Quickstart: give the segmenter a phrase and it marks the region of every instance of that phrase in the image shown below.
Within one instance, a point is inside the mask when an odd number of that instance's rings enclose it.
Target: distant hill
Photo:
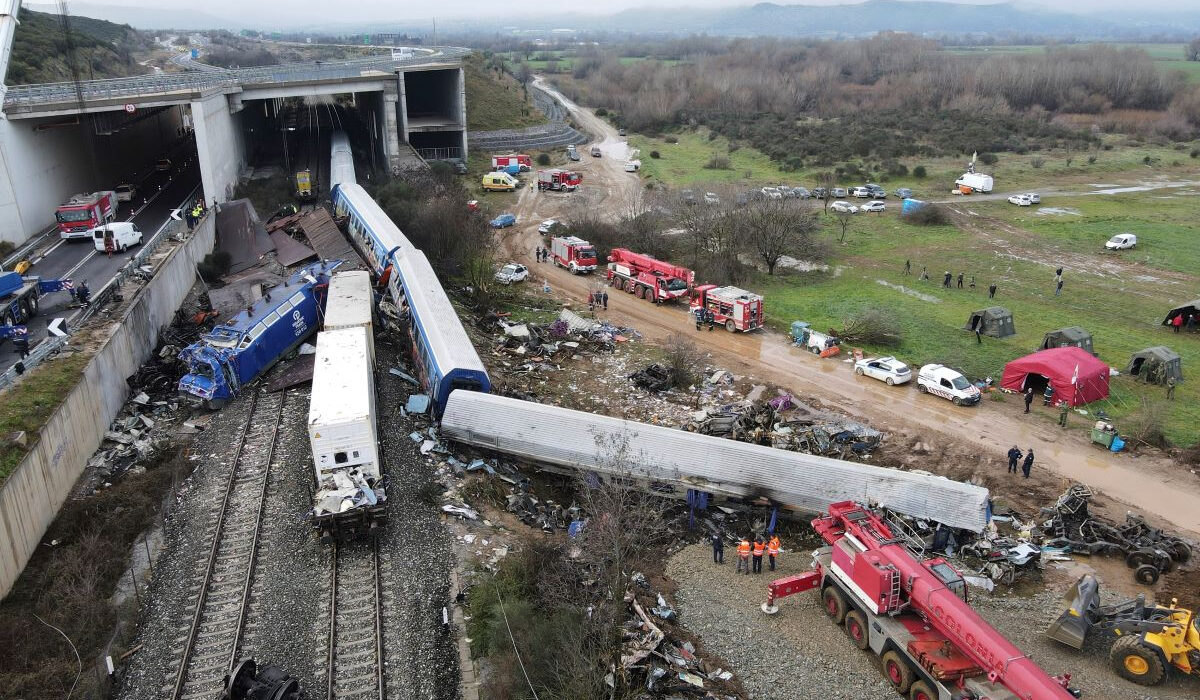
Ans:
[[[223,29],[235,30],[250,27],[254,22],[235,21],[210,14],[193,7],[174,9],[170,8],[103,4],[83,1],[70,3],[71,12],[105,19],[120,24],[127,24],[140,29],[174,29],[178,30]],[[24,3],[25,8],[52,11],[53,6],[39,3]]]
[[[66,58],[68,54],[66,38],[60,16],[26,10],[20,13],[20,23],[16,30],[6,81],[8,85],[66,81],[74,79]],[[77,66],[83,79],[119,77],[149,72],[147,68],[137,64],[133,57],[133,52],[148,47],[151,40],[127,25],[120,25],[105,21],[71,15],[69,19]]]

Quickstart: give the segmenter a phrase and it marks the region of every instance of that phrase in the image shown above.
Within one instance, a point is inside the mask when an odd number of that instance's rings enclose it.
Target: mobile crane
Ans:
[[[695,273],[691,270],[644,254],[639,254],[623,248],[613,248],[608,256],[607,277],[609,285],[657,303],[669,301],[685,296],[693,286]]]
[[[824,610],[835,623],[843,625],[851,641],[861,650],[869,649],[880,656],[886,677],[897,691],[911,700],[1049,700],[1079,697],[1078,692],[1069,688],[1070,675],[1053,678],[979,616],[966,602],[966,585],[961,575],[942,558],[921,559],[908,549],[905,537],[871,510],[850,500],[829,505],[828,513],[811,523],[828,545],[813,552],[814,570],[770,582],[764,613],[778,613],[777,600],[796,593],[819,589]]]

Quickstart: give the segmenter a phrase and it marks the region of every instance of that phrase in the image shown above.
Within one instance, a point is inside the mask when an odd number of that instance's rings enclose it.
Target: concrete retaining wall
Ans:
[[[80,381],[46,423],[32,449],[0,489],[0,598],[8,593],[89,460],[102,441],[103,435],[128,398],[129,391],[126,380],[148,359],[158,343],[160,330],[171,322],[195,280],[196,264],[214,248],[215,216],[207,216],[188,241],[173,250],[149,283],[137,291],[105,342],[86,367]]]
[[[84,191],[90,185],[82,129],[76,125],[36,130],[42,120],[0,120],[0,223],[0,239],[19,245],[32,235],[53,223],[55,209],[73,194]]]
[[[214,198],[222,203],[232,197],[239,173],[245,164],[244,138],[240,127],[241,119],[231,112],[228,97],[219,93],[191,103],[192,117],[204,195],[210,204]]]

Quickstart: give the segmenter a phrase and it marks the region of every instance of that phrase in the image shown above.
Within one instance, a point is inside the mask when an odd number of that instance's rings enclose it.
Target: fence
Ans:
[[[461,147],[440,147],[438,148],[415,148],[415,150],[421,157],[427,161],[434,160],[462,160],[462,151]]]

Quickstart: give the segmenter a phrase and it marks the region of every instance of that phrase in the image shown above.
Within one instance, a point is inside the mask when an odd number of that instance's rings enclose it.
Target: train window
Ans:
[[[284,301],[275,311],[282,317],[287,316],[292,307],[290,300],[288,301]]]
[[[294,295],[288,300],[293,306],[298,306],[302,304],[304,299],[304,295],[303,292],[299,292]]]
[[[253,341],[255,339],[265,331],[266,325],[262,322],[260,322],[254,326],[247,332],[247,336]]]
[[[270,325],[274,324],[280,318],[280,314],[273,310],[264,317],[263,323]]]
[[[336,464],[343,464],[348,461],[347,452],[336,452],[334,455],[334,460]]]

